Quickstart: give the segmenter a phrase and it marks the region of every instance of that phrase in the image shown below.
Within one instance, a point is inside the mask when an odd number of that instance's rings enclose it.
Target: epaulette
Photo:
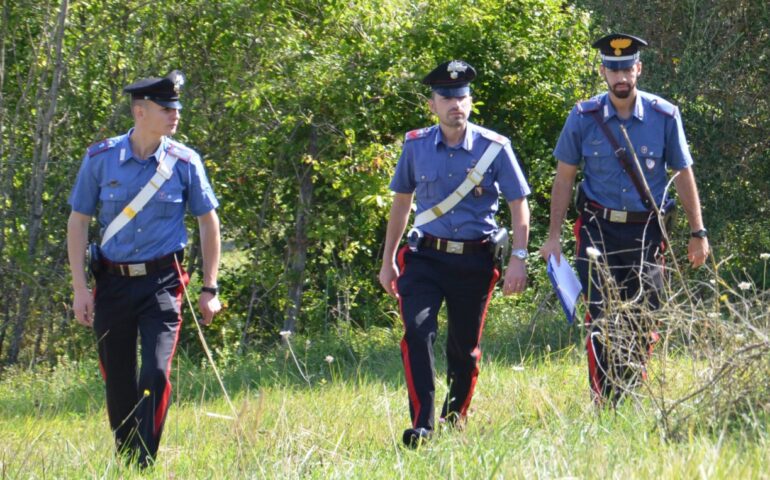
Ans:
[[[113,138],[108,138],[101,141],[95,143],[88,147],[87,152],[88,156],[91,157],[108,150],[114,147],[118,142],[114,136]]]
[[[418,129],[407,132],[405,136],[405,141],[413,140],[426,137],[430,131],[430,127],[426,127],[424,128]]]
[[[477,127],[479,132],[483,137],[488,139],[499,144],[504,145],[510,142],[510,140],[504,136],[497,133],[491,130],[481,127]]]
[[[168,139],[168,145],[166,149],[167,154],[169,154],[185,162],[189,162],[195,153],[193,150],[178,142]]]
[[[674,117],[676,114],[677,107],[671,103],[664,99],[660,98],[656,98],[651,101],[651,107],[655,110],[664,114],[670,117]]]
[[[589,113],[594,111],[598,111],[601,107],[601,102],[596,99],[592,99],[584,101],[578,102],[576,106],[579,113]]]

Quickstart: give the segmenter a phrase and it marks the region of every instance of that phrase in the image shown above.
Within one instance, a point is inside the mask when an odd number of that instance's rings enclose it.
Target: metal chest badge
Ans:
[[[648,170],[650,170],[654,169],[656,163],[655,159],[651,158],[646,158],[645,160],[645,164]]]

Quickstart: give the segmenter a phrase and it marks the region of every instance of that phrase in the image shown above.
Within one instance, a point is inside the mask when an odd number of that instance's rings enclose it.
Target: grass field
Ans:
[[[347,328],[320,338],[291,338],[296,361],[284,347],[217,360],[236,411],[231,410],[209,366],[192,364],[183,351],[178,354],[173,376],[174,396],[156,466],[145,472],[125,466],[115,457],[104,405],[103,387],[94,358],[78,363],[64,360],[55,371],[5,371],[0,382],[0,478],[498,478],[770,478],[770,451],[766,428],[713,430],[695,429],[677,440],[666,440],[657,425],[657,411],[650,401],[627,401],[616,411],[599,411],[590,403],[580,329],[568,326],[550,312],[535,319],[518,319],[507,306],[493,308],[483,342],[484,358],[467,428],[463,431],[444,431],[416,451],[400,447],[401,432],[410,424],[398,347],[399,329],[372,329],[365,334]],[[689,370],[689,358],[667,357],[668,369]],[[438,340],[439,372],[443,371],[443,337]],[[446,392],[442,384],[437,399]]]

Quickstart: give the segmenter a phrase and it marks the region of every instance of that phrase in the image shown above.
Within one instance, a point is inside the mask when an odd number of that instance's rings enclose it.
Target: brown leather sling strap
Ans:
[[[630,177],[641,198],[643,205],[649,210],[653,209],[655,203],[651,196],[644,187],[642,181],[639,177],[636,169],[633,164],[629,161],[627,150],[619,145],[617,140],[607,125],[605,124],[598,111],[592,111],[592,115],[597,124],[598,124],[614,150],[615,155],[624,170]]]

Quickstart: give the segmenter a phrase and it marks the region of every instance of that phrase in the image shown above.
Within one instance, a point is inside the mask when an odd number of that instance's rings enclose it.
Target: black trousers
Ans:
[[[171,396],[170,370],[181,327],[181,307],[183,287],[190,280],[184,271],[178,272],[176,267],[169,267],[141,277],[123,277],[101,272],[96,280],[94,329],[96,334],[100,364],[106,387],[107,411],[118,449],[122,453],[136,456],[140,464],[146,464],[156,456]],[[141,342],[141,369],[137,372],[137,341]]]
[[[400,309],[405,331],[400,345],[405,371],[411,419],[414,428],[434,429],[435,366],[434,347],[438,326],[437,315],[443,301],[446,301],[447,310],[448,336],[446,345],[448,394],[441,411],[441,418],[454,422],[465,417],[473,394],[479,370],[478,365],[481,358],[480,342],[485,318],[492,291],[499,275],[490,252],[460,255],[425,249],[414,253],[405,246],[399,252],[397,257],[400,273],[397,283]]]
[[[663,268],[661,262],[662,234],[656,218],[647,223],[614,223],[584,212],[575,225],[578,252],[576,268],[589,306],[586,322],[588,333],[586,341],[590,384],[593,398],[598,403],[608,400],[615,402],[630,388],[646,377],[645,365],[657,336],[651,313],[660,307],[659,291],[663,288]],[[601,251],[601,257],[591,265],[586,251],[589,246]]]

